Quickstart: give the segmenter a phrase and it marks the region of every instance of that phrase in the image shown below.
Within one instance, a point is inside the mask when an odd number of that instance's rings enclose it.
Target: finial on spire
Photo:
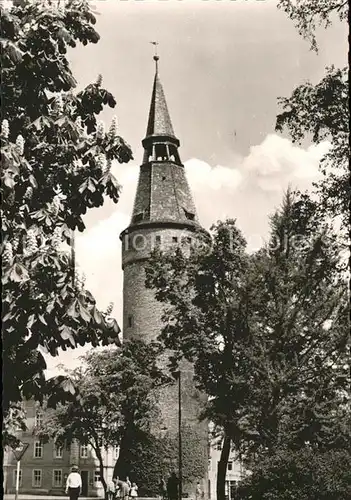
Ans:
[[[157,53],[157,47],[159,43],[155,41],[154,41],[150,42],[150,43],[155,46],[155,53],[153,58],[156,64],[156,73],[158,73],[158,63],[159,57]]]

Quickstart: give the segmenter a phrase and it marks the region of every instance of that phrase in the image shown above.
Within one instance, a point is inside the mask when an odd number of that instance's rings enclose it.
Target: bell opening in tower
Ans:
[[[182,165],[178,151],[177,147],[173,144],[164,141],[160,142],[153,142],[145,146],[144,163],[157,162],[170,162],[174,163],[178,165]]]

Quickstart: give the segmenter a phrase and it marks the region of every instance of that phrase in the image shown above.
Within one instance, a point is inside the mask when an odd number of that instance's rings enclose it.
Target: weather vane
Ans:
[[[155,49],[155,53],[153,58],[156,64],[156,73],[158,73],[158,63],[159,57],[157,53],[157,47],[159,43],[155,41],[154,41],[149,42],[153,45],[154,45]]]
[[[157,47],[159,44],[159,43],[155,41],[151,41],[150,43],[155,46],[155,53],[154,57],[158,57],[157,51]]]

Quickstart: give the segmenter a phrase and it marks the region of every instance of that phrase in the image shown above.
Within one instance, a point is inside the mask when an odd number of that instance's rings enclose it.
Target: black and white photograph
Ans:
[[[349,7],[347,0],[1,0],[1,107],[2,403],[3,499],[13,500],[350,500],[351,494],[349,235],[350,186],[348,24]]]

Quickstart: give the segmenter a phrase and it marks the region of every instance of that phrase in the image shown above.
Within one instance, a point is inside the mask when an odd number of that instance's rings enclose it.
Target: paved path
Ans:
[[[19,500],[67,500],[69,496],[62,495],[64,496],[57,496],[37,495],[33,495],[19,494],[18,499]],[[4,500],[14,500],[15,498],[15,494],[5,494],[4,496]],[[79,497],[79,500],[94,500],[94,498],[98,499],[98,497],[83,497]]]
[[[41,495],[35,495],[19,494],[18,499],[19,500],[67,500],[68,496],[63,495],[59,496]],[[15,494],[5,494],[4,499],[5,500],[14,500],[15,498]],[[79,497],[79,500],[95,500],[93,499],[99,500],[99,498],[100,497]],[[158,500],[158,498],[145,498],[139,497],[138,500]],[[102,500],[101,497],[100,498]]]

